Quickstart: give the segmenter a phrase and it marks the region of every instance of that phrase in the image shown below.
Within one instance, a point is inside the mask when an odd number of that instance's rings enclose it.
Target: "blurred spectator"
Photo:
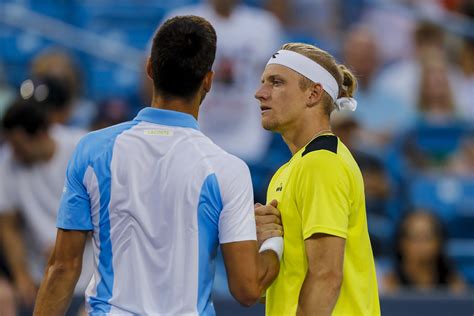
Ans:
[[[43,108],[47,113],[48,119],[50,124],[66,124],[70,118],[72,111],[72,95],[70,90],[63,81],[50,76],[41,76],[34,78],[25,80],[20,87],[20,94],[23,99],[27,100],[31,99],[31,101],[36,103]]]
[[[370,4],[360,19],[368,24],[371,30],[373,30],[381,49],[381,59],[383,64],[390,64],[404,59],[411,58],[414,49],[416,50],[417,43],[413,43],[411,36],[416,28],[417,20],[421,18],[429,20],[439,20],[444,14],[444,10],[439,0],[380,0],[376,1],[368,1]]]
[[[455,110],[455,103],[448,75],[448,70],[445,60],[440,56],[425,55],[428,56],[422,65],[420,77],[420,83],[419,98],[417,103],[419,112],[419,119],[416,125],[406,134],[404,142],[404,153],[411,166],[419,170],[426,170],[443,169],[446,165],[449,158],[458,148],[459,141],[467,130],[467,128],[457,116]]]
[[[423,63],[434,56],[439,56],[444,59],[446,58],[445,39],[445,33],[439,26],[429,22],[420,22],[416,27],[413,33],[413,40],[415,47],[414,55],[390,66],[383,71],[378,79],[377,89],[381,91],[390,91],[398,96],[403,104],[414,107],[417,105],[418,91],[420,90],[422,69]],[[463,79],[458,69],[452,65],[447,64],[446,68],[452,87],[456,105],[463,101],[459,97],[458,89],[463,86]]]
[[[216,59],[214,65],[214,79],[212,89],[204,101],[200,112],[199,121],[202,132],[208,136],[218,145],[224,149],[251,164],[260,162],[267,151],[271,140],[271,134],[261,127],[261,116],[259,108],[253,96],[259,81],[261,73],[268,59],[281,45],[281,29],[277,19],[267,11],[240,4],[238,0],[211,0],[197,5],[181,8],[171,12],[169,16],[192,14],[204,17],[212,23],[216,30],[218,37]]]
[[[98,104],[98,114],[94,120],[92,126],[92,130],[96,130],[108,127],[128,120],[129,116],[129,109],[128,105],[124,100],[120,99],[108,99]]]
[[[53,129],[60,130],[64,137],[70,136],[74,139],[78,139],[84,135],[86,131],[77,127],[65,125],[70,121],[73,109],[71,101],[72,101],[72,95],[70,89],[66,86],[64,82],[53,77],[43,76],[25,80],[21,85],[20,90],[20,94],[23,99],[27,100],[28,103],[35,104],[44,110],[48,119],[48,123]]]
[[[6,267],[4,258],[2,254],[3,252],[3,245],[0,237],[0,315],[13,316],[17,315],[16,300],[14,290],[9,277],[8,271]],[[0,157],[1,155],[2,149],[0,146]]]
[[[12,287],[8,280],[2,274],[0,269],[0,315],[5,316],[13,316],[17,315],[14,292]]]
[[[460,62],[462,73],[464,79],[460,88],[460,94],[459,98],[460,102],[459,106],[460,114],[468,121],[474,126],[474,39],[465,37],[460,55]]]
[[[266,0],[265,3],[265,8],[270,12],[276,16],[280,22],[282,26],[286,29],[291,28],[291,25],[294,19],[294,13],[292,9],[293,7],[289,0]]]
[[[459,93],[459,101],[458,106],[460,114],[471,124],[471,127],[474,126],[474,39],[471,26],[474,21],[474,0],[459,0],[459,13],[471,20],[466,20],[466,34],[471,34],[463,38],[462,46],[459,53],[459,62],[461,70],[461,74],[463,79],[457,93]]]
[[[72,109],[72,116],[66,124],[88,129],[96,113],[95,105],[90,101],[84,98],[82,94],[83,82],[78,68],[69,54],[60,50],[51,49],[45,51],[38,55],[31,65],[31,75],[34,77],[45,77],[54,78],[62,82],[64,87],[67,89],[70,96],[70,105]]]
[[[0,62],[0,118],[1,118],[6,108],[11,102],[15,96],[14,91],[6,82],[4,75],[3,68]]]
[[[340,48],[340,41],[342,33],[342,26],[344,25],[343,16],[340,9],[344,8],[344,1],[306,0],[269,0],[266,5],[269,10],[276,15],[283,24],[288,38],[286,41],[295,42],[316,42],[318,46],[335,54],[338,55]]]
[[[456,8],[458,12],[459,13],[465,17],[472,19],[474,18],[474,0],[451,0],[452,1],[456,1],[458,2],[458,6]],[[450,1],[449,0],[445,0],[448,1]]]
[[[0,230],[4,248],[4,255],[11,273],[14,284],[23,305],[28,313],[28,308],[32,308],[37,288],[42,278],[45,265],[55,241],[56,231],[56,214],[62,192],[67,164],[80,135],[73,136],[58,125],[50,126],[46,111],[35,102],[30,101],[18,100],[7,111],[2,122],[2,127],[8,146],[4,157],[0,163],[0,177],[7,180],[0,182]],[[83,301],[82,295],[90,278],[92,269],[92,261],[90,248],[84,258],[84,271],[81,276],[81,280],[76,292],[78,296],[76,302]]]
[[[460,148],[458,152],[452,157],[450,161],[448,170],[453,173],[460,176],[474,178],[474,131],[471,130],[462,140]]]
[[[463,0],[442,0],[440,1],[444,8],[450,11],[459,11],[459,10],[462,5]]]
[[[455,104],[452,87],[449,77],[447,64],[443,57],[436,54],[431,55],[427,53],[426,57],[421,66],[420,82],[419,87],[419,96],[417,104],[418,110],[421,118],[433,124],[444,124],[452,122],[456,119]]]
[[[368,6],[360,19],[373,31],[380,49],[380,61],[382,65],[390,64],[409,57],[412,51],[412,44],[410,38],[414,28],[415,22],[412,16],[408,14],[402,4],[402,0],[397,0],[393,1],[377,1],[377,5]]]
[[[448,260],[445,251],[445,236],[441,222],[431,213],[424,211],[415,211],[406,215],[401,221],[396,233],[395,246],[396,251],[393,271],[389,272],[384,278],[382,284],[383,290],[389,293],[397,291],[401,289],[411,289],[425,291],[440,289],[446,289],[454,293],[459,293],[466,290],[466,286],[462,278]]]
[[[394,133],[403,130],[412,125],[416,114],[413,107],[402,102],[390,89],[384,90],[376,89],[376,85],[381,67],[379,45],[372,31],[366,25],[357,25],[349,31],[344,42],[343,52],[344,58],[344,63],[348,65],[357,77],[358,81],[358,88],[356,96],[359,105],[357,110],[353,113],[360,126],[362,134],[358,142],[363,142],[365,146],[380,150],[386,143],[390,141]]]

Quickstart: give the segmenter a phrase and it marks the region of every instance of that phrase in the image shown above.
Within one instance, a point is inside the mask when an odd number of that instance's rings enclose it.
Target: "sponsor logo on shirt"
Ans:
[[[283,187],[283,185],[281,182],[280,185],[276,188],[276,192],[281,192]]]
[[[148,129],[144,130],[144,132],[145,135],[158,136],[173,136],[173,131],[168,130],[156,129]]]

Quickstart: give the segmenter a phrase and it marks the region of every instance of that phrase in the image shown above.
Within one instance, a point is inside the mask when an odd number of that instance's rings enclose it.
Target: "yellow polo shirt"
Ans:
[[[281,315],[287,316],[296,314],[300,291],[307,272],[307,261],[304,241],[317,232],[341,237],[346,240],[344,258],[342,287],[332,315],[336,316],[361,315],[380,315],[380,311],[374,260],[368,233],[363,181],[360,169],[347,148],[337,137],[331,134],[325,134],[316,138],[294,155],[289,162],[282,166],[275,174],[270,183],[267,194],[267,203],[274,199],[279,202],[278,207],[281,213],[284,231],[284,251],[278,277],[266,292],[266,316]]]

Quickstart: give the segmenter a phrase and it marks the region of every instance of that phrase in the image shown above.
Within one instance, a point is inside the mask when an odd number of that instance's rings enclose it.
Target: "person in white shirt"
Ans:
[[[2,121],[2,129],[7,144],[2,147],[2,155],[0,162],[0,228],[4,254],[8,267],[11,271],[13,282],[21,300],[23,309],[32,311],[35,296],[48,258],[52,251],[56,234],[55,226],[57,210],[61,196],[68,162],[80,137],[78,132],[73,133],[59,125],[49,125],[46,111],[36,103],[31,101],[18,100],[8,108]],[[83,292],[91,276],[92,270],[92,259],[90,249],[85,257],[84,272],[75,293],[79,295]],[[19,221],[20,216],[23,221],[23,226]],[[84,300],[79,296],[77,300]]]
[[[196,16],[180,16],[166,21],[156,33],[146,71],[154,83],[154,94],[151,107],[143,109],[134,120],[90,133],[81,140],[69,164],[57,221],[58,232],[55,248],[44,277],[35,306],[35,315],[57,315],[65,312],[80,271],[85,240],[88,232],[93,231],[95,271],[86,293],[88,312],[93,315],[215,315],[211,294],[217,248],[220,244],[223,253],[231,293],[243,305],[253,305],[278,273],[283,248],[282,232],[277,209],[270,205],[265,206],[274,212],[275,227],[260,234],[257,244],[252,188],[249,171],[244,162],[221,149],[202,133],[197,122],[199,107],[211,87],[213,75],[212,69],[216,48],[216,34],[210,22]]]

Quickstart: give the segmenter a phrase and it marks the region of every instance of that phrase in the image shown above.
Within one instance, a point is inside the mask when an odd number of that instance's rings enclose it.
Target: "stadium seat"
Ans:
[[[454,262],[457,268],[462,274],[470,285],[474,284],[474,238],[470,239],[450,239],[447,244],[447,251],[448,255]]]
[[[449,237],[464,238],[474,238],[474,178],[457,177],[446,175],[429,175],[419,174],[413,176],[409,188],[409,199],[414,208],[423,208],[432,210],[446,223]]]
[[[432,156],[437,156],[441,158],[457,150],[461,139],[467,131],[467,126],[461,122],[455,121],[440,125],[434,125],[420,120],[412,133],[417,147],[423,152],[427,153]]]
[[[40,50],[46,46],[48,42],[36,34],[31,32],[26,32],[7,27],[2,27],[0,30],[0,58],[8,62],[16,62],[28,65],[29,60]]]
[[[41,1],[30,1],[29,8],[34,11],[38,13],[42,14],[58,19],[65,21],[70,21],[74,14],[73,6],[70,2],[63,0],[43,0]]]

